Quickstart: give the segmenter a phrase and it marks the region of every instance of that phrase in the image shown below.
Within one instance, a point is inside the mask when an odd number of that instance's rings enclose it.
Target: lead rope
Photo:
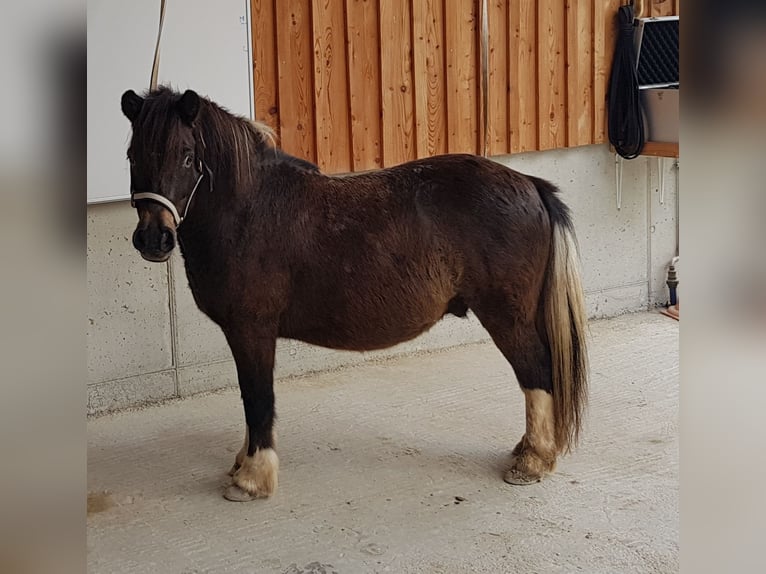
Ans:
[[[157,89],[158,74],[159,69],[160,47],[161,38],[164,21],[166,0],[161,0],[160,5],[160,15],[158,33],[155,47],[155,51],[151,75],[150,82],[150,91],[153,91]]]

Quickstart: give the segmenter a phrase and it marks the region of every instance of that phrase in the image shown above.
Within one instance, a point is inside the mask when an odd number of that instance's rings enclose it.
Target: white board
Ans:
[[[149,86],[160,13],[160,0],[88,0],[88,186],[87,193],[88,203],[129,199],[129,171],[126,155],[130,134],[130,123],[121,112],[120,99],[125,90],[132,89],[141,95]],[[180,91],[191,88],[235,113],[254,118],[251,58],[250,25],[250,4],[248,0],[167,0],[161,47],[158,81]]]

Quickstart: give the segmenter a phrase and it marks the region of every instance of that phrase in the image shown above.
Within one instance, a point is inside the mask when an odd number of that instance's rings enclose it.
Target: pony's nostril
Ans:
[[[133,234],[132,238],[132,242],[135,248],[140,252],[145,251],[146,245],[145,235],[144,230],[136,229]]]
[[[166,253],[172,250],[175,242],[173,232],[168,228],[161,228],[160,245],[160,251]]]

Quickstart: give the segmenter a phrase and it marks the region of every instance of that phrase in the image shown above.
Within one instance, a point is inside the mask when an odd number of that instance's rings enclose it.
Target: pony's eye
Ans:
[[[193,163],[193,154],[189,153],[187,154],[186,154],[183,161],[183,167],[188,168],[192,167]]]

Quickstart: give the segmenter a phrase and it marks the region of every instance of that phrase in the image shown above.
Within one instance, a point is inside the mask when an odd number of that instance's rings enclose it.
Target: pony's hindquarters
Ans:
[[[554,470],[558,454],[567,452],[576,444],[582,423],[587,387],[586,317],[573,228],[568,208],[558,199],[556,187],[542,180],[530,178],[539,194],[539,198],[529,198],[547,213],[547,221],[541,224],[538,219],[512,223],[526,230],[525,240],[513,244],[513,260],[507,259],[498,267],[512,269],[513,273],[504,273],[502,284],[483,286],[477,296],[470,301],[470,306],[512,366],[525,396],[526,410],[526,432],[513,451],[514,461],[504,480],[514,484],[527,484],[537,481]]]

